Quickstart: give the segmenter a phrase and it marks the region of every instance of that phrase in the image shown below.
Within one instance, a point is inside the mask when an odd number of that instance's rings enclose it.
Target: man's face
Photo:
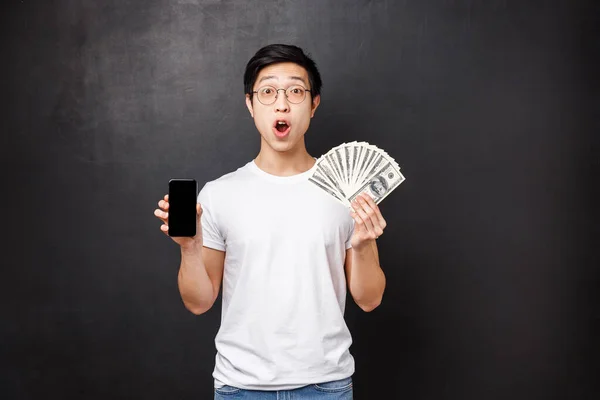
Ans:
[[[252,116],[264,142],[274,150],[279,152],[283,152],[293,149],[301,141],[320,102],[320,96],[313,97],[308,91],[303,101],[297,104],[290,102],[286,97],[284,91],[280,90],[274,103],[266,106],[259,101],[257,92],[253,94],[253,101],[246,95],[246,104]],[[270,86],[276,89],[286,89],[292,86],[300,86],[306,89],[312,89],[309,85],[308,74],[304,68],[294,63],[278,63],[266,67],[261,70],[254,84],[253,91],[257,91],[265,86]]]

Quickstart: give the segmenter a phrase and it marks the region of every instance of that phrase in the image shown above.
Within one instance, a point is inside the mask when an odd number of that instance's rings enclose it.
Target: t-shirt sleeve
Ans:
[[[212,201],[210,183],[206,183],[198,195],[197,201],[201,206],[203,211],[202,213],[201,220],[203,239],[203,246],[221,251],[225,251],[225,241],[216,218],[217,212]]]
[[[347,235],[347,239],[345,243],[345,249],[347,250],[351,248],[352,248],[351,241],[352,236],[354,232],[355,221],[352,217],[351,220],[349,224],[348,234]]]

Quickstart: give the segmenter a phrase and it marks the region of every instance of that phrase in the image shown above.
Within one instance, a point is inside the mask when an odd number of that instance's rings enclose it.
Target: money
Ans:
[[[362,193],[367,193],[377,205],[405,180],[397,162],[383,150],[366,142],[354,142],[344,143],[332,149],[318,159],[309,180],[321,189],[346,206],[351,208],[351,202]]]
[[[357,191],[347,199],[351,202],[362,193],[366,193],[378,204],[394,190],[398,185],[404,181],[404,177],[391,163],[387,163],[381,170],[376,173]]]

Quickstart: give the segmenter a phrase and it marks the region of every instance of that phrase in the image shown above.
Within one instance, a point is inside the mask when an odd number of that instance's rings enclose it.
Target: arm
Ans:
[[[203,246],[201,215],[203,211],[201,205],[197,203],[197,234],[193,237],[171,237],[180,246],[181,254],[181,260],[178,277],[178,286],[181,297],[186,308],[194,314],[198,315],[210,310],[218,295],[223,275],[225,252],[212,249]],[[158,202],[159,207],[153,214],[162,221],[161,231],[168,235],[168,215],[169,203],[168,195]]]
[[[349,289],[352,296],[357,305],[364,311],[369,312],[379,306],[382,300],[386,284],[386,280],[385,275],[379,264],[377,246],[374,239],[372,245],[358,251],[351,248],[347,250],[345,267],[347,280]]]
[[[379,264],[379,257],[376,239],[382,234],[386,224],[376,204],[367,194],[358,198],[358,202],[352,204],[354,210],[352,216],[355,221],[355,229],[351,240],[352,248],[347,250],[346,255],[345,269],[349,290],[356,304],[363,310],[368,312],[373,310],[381,304],[386,284],[385,275]]]
[[[212,249],[205,247],[198,248],[194,246],[185,247],[181,246],[181,262],[178,277],[178,285],[181,297],[186,308],[194,314],[199,315],[209,310],[214,303],[218,295],[220,289],[224,266],[225,252]]]

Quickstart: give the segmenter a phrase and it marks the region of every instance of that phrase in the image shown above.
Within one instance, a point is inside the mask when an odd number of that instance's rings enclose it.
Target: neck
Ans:
[[[261,149],[254,161],[259,168],[270,174],[278,176],[290,176],[302,173],[312,168],[315,162],[314,158],[307,152],[303,139],[293,148],[286,151],[277,151],[273,149],[265,142],[261,140]]]

